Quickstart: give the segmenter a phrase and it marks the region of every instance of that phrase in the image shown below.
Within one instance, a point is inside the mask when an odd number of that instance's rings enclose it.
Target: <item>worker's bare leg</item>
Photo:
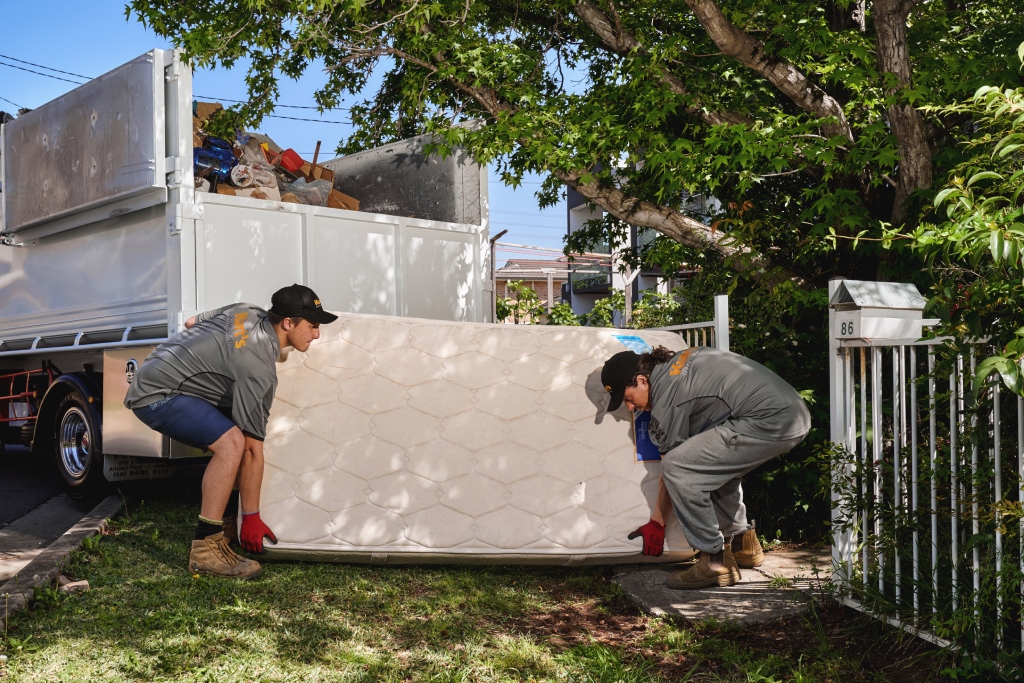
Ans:
[[[237,479],[245,441],[242,433],[238,427],[234,427],[208,447],[213,456],[206,468],[202,484],[202,499],[200,516],[209,520],[222,520],[233,487]]]

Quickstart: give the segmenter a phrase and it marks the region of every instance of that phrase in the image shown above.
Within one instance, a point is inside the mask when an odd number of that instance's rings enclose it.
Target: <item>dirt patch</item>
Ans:
[[[780,656],[791,661],[842,660],[836,681],[898,680],[908,683],[943,683],[954,680],[937,674],[951,659],[947,653],[921,640],[895,630],[837,603],[820,603],[811,615],[740,628],[733,626],[716,627],[677,622],[693,629],[691,646],[673,647],[663,643],[652,645],[651,630],[659,626],[658,620],[643,613],[623,595],[601,599],[569,589],[555,581],[545,581],[542,587],[559,607],[514,617],[505,627],[529,635],[559,651],[595,642],[624,652],[627,657],[642,658],[652,665],[650,673],[669,681],[682,679],[692,672],[694,680],[700,680],[701,674],[728,675],[731,665],[716,658],[714,641],[726,641],[743,651]],[[681,653],[680,649],[691,650],[690,654]]]

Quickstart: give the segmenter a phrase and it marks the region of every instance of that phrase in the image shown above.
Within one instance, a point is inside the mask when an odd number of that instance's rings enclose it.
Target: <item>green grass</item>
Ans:
[[[750,629],[714,624],[685,625],[640,614],[601,569],[489,567],[397,567],[267,562],[263,577],[250,583],[191,576],[184,568],[197,508],[195,497],[165,486],[163,492],[135,492],[129,513],[114,522],[105,536],[75,553],[64,574],[91,582],[90,592],[66,598],[50,588],[41,591],[31,611],[14,616],[9,634],[0,634],[0,650],[9,660],[0,664],[0,681],[206,681],[225,683],[256,681],[545,681],[621,683],[656,681],[839,681],[932,680],[947,661],[913,640],[899,639],[842,607],[821,605],[812,616]]]

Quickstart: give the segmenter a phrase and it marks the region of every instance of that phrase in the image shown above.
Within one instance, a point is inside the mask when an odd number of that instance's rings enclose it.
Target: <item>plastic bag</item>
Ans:
[[[296,199],[296,203],[318,206],[326,206],[332,189],[332,183],[325,180],[317,180],[308,184],[304,178],[300,178],[285,187],[282,194],[282,201],[287,201],[283,194],[292,194]]]

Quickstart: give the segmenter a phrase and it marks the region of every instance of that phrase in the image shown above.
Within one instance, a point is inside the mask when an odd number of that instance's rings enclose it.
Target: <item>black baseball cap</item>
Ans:
[[[336,320],[337,316],[323,310],[319,297],[309,288],[299,284],[295,284],[280,289],[272,295],[270,312],[283,317],[300,317],[317,324],[329,324]]]
[[[633,378],[641,357],[634,352],[626,350],[615,354],[604,364],[601,375],[601,380],[605,390],[610,393],[610,397],[607,412],[612,412],[618,409],[623,402],[625,390]]]

